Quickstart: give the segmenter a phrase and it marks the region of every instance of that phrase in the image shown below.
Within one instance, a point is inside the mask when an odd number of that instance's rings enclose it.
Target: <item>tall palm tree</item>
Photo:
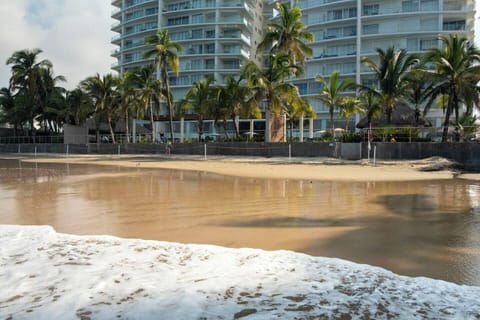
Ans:
[[[415,106],[415,122],[418,126],[421,113],[420,108],[423,105],[423,114],[426,115],[430,109],[435,100],[440,93],[439,89],[435,87],[433,83],[426,81],[424,76],[419,72],[410,72],[406,77],[407,83],[405,87],[405,99],[413,105]]]
[[[151,129],[152,139],[152,143],[156,142],[156,136],[154,118],[155,113],[154,106],[157,100],[156,95],[160,87],[160,81],[155,79],[155,74],[153,66],[145,66],[132,72],[132,81],[135,87],[136,96],[138,100],[139,110],[137,110],[137,116],[144,115],[145,111],[149,110],[150,118]]]
[[[371,87],[362,87],[360,90],[360,105],[365,112],[367,117],[367,122],[369,126],[372,122],[372,118],[378,118],[382,111],[382,97],[381,93],[377,91],[375,87],[369,88]]]
[[[277,19],[270,23],[266,26],[265,35],[263,41],[258,45],[258,50],[268,50],[272,53],[287,53],[292,59],[293,64],[299,64],[304,67],[306,57],[310,57],[314,54],[312,50],[305,42],[314,42],[314,35],[310,32],[306,31],[307,27],[302,20],[302,10],[298,7],[297,2],[289,9],[287,4],[280,2],[276,2],[276,9],[278,13]]]
[[[262,70],[255,62],[251,61],[245,65],[241,72],[241,76],[246,79],[248,87],[254,92],[253,97],[257,103],[266,100],[267,106],[267,112],[277,115],[281,112],[286,104],[290,104],[294,107],[304,103],[296,86],[290,83],[284,82],[292,73],[296,73],[301,67],[292,64],[291,57],[287,54],[279,53],[270,55],[270,62],[268,70]],[[266,128],[265,141],[270,143],[270,123],[266,122]]]
[[[94,107],[92,101],[88,95],[79,87],[77,88],[66,92],[66,101],[67,107],[69,111],[69,115],[67,118],[67,123],[77,125],[81,125],[85,123],[88,117],[94,113]]]
[[[362,107],[360,101],[357,97],[353,96],[346,96],[342,97],[338,106],[340,110],[339,112],[339,116],[345,119],[345,130],[348,130],[348,126],[350,118],[355,115],[357,114],[361,114],[365,113],[365,111]]]
[[[334,124],[334,120],[333,120],[335,108],[338,107],[342,100],[342,93],[348,90],[356,87],[356,83],[353,79],[347,78],[340,81],[340,75],[338,71],[334,71],[330,76],[328,82],[323,76],[318,76],[315,80],[321,82],[322,88],[319,93],[319,100],[329,108],[330,121],[332,133],[332,138],[333,140],[335,127]]]
[[[296,105],[287,104],[284,106],[284,110],[285,114],[290,118],[289,124],[290,122],[290,139],[293,139],[294,120],[303,119],[304,116],[308,117],[315,118],[316,116],[312,105],[307,102],[308,101],[303,100],[303,103],[300,103]]]
[[[135,87],[135,76],[133,72],[127,71],[122,74],[119,78],[118,88],[117,89],[119,97],[119,112],[123,115],[125,123],[125,129],[126,139],[127,143],[130,143],[130,128],[129,124],[130,120],[130,116],[133,110],[133,106],[136,98]]]
[[[34,122],[37,115],[42,112],[42,97],[41,93],[42,89],[42,70],[52,68],[52,63],[46,59],[38,61],[38,57],[42,50],[38,49],[33,49],[31,50],[23,50],[14,52],[11,57],[8,58],[6,63],[11,66],[12,75],[10,79],[10,88],[14,91],[16,96],[23,96],[18,100],[21,101],[23,106],[22,111],[30,124],[31,134],[34,140],[35,130]]]
[[[448,96],[448,102],[445,112],[444,127],[442,137],[444,143],[447,139],[451,113],[455,112],[455,117],[458,122],[460,103],[469,101],[472,103],[479,98],[472,99],[476,94],[478,97],[478,83],[480,80],[480,52],[475,45],[471,44],[466,37],[455,34],[448,36],[442,36],[438,38],[442,43],[442,47],[430,49],[425,56],[425,60],[434,64],[434,70],[422,70],[424,75],[432,81],[439,90]]]
[[[225,78],[225,85],[218,86],[217,96],[216,119],[221,118],[224,124],[224,131],[228,140],[228,134],[226,128],[226,122],[227,118],[231,118],[233,122],[235,130],[235,135],[238,140],[239,136],[239,129],[236,121],[236,117],[240,116],[248,118],[253,117],[257,118],[261,116],[261,112],[257,102],[251,99],[252,91],[244,84],[244,80],[240,77],[237,79],[230,75]]]
[[[387,118],[387,123],[390,123],[393,110],[397,104],[405,99],[406,86],[408,82],[405,79],[409,71],[410,71],[418,64],[419,60],[417,56],[413,54],[408,54],[404,48],[396,51],[394,47],[390,47],[385,51],[379,48],[377,50],[379,61],[378,65],[371,59],[367,57],[362,57],[362,62],[370,68],[374,72],[379,83],[379,89],[382,94],[385,111]]]
[[[116,90],[118,83],[118,77],[115,76],[109,73],[105,75],[101,76],[97,73],[95,76],[89,77],[82,82],[81,85],[87,94],[91,97],[94,102],[96,113],[103,112],[106,116],[112,141],[114,143],[116,143],[112,122],[113,124],[113,119],[118,107],[118,96]],[[97,129],[97,142],[99,142],[99,135]]]
[[[212,86],[213,79],[209,77],[208,78],[201,80],[198,82],[194,82],[191,88],[187,92],[184,99],[180,101],[180,106],[184,109],[189,109],[193,111],[197,116],[198,128],[198,141],[202,141],[203,131],[203,124],[204,119],[209,117],[212,113],[212,109],[215,104],[216,94],[216,88]]]
[[[4,87],[0,89],[0,123],[8,123],[14,125],[14,134],[16,137],[17,129],[21,128],[23,124],[22,116],[18,109],[18,103],[14,94],[10,88]]]
[[[154,45],[155,47],[145,53],[145,57],[155,57],[154,61],[161,75],[161,81],[163,94],[166,101],[169,113],[170,125],[170,134],[171,142],[174,143],[173,128],[173,122],[174,106],[172,94],[170,87],[168,74],[169,68],[178,76],[179,70],[179,60],[178,53],[182,51],[182,46],[175,42],[171,41],[168,34],[168,30],[159,30],[156,34],[146,38],[145,43],[150,45]]]

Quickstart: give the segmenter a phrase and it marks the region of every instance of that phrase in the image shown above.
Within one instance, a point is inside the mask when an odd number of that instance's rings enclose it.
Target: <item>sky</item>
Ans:
[[[110,51],[115,48],[110,43],[113,34],[110,30],[111,24],[115,21],[110,17],[112,11],[111,0],[0,0],[0,87],[7,86],[10,75],[10,67],[6,65],[6,60],[17,50],[39,48],[43,50],[39,58],[51,60],[55,74],[67,77],[67,82],[61,85],[72,90],[82,80],[97,73],[103,74],[110,71],[111,64],[116,61],[110,57]]]
[[[116,61],[109,54],[115,47],[109,43],[114,34],[109,29],[114,20],[110,18],[112,10],[111,0],[0,0],[0,87],[7,86],[10,75],[10,68],[4,62],[16,51],[26,49],[40,48],[44,52],[40,55],[40,59],[48,59],[53,63],[55,75],[64,75],[68,82],[62,85],[69,89],[75,88],[81,80],[96,73],[104,74],[110,71],[111,64]],[[480,0],[476,0],[477,16],[478,16]],[[475,42],[480,45],[478,37]]]

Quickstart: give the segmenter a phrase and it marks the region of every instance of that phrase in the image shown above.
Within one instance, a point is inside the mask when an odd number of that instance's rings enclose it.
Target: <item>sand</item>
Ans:
[[[436,157],[422,160],[410,161],[386,161],[378,162],[374,165],[365,160],[357,161],[344,161],[335,159],[319,158],[288,158],[234,157],[219,157],[207,160],[197,156],[173,156],[169,157],[161,156],[130,155],[116,156],[107,155],[93,156],[79,156],[61,157],[49,155],[43,155],[36,158],[28,157],[22,158],[23,161],[33,161],[51,163],[89,164],[143,168],[153,168],[200,171],[232,176],[263,178],[336,181],[403,181],[449,179],[456,177],[475,180],[480,180],[480,174],[470,173],[463,175],[455,170],[452,162],[446,159]]]

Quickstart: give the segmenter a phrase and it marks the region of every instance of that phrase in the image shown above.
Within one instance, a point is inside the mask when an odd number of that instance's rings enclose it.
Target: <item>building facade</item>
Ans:
[[[396,49],[405,48],[408,52],[419,54],[439,45],[438,36],[456,33],[466,35],[473,43],[474,31],[475,0],[309,0],[299,0],[298,5],[302,10],[304,22],[308,25],[308,30],[315,35],[315,41],[311,46],[313,50],[313,57],[308,61],[304,79],[296,82],[302,94],[309,98],[314,107],[319,119],[315,122],[319,129],[327,127],[328,109],[314,97],[319,91],[319,83],[313,80],[317,74],[327,78],[333,71],[338,70],[343,77],[354,78],[357,83],[369,86],[375,84],[374,76],[369,68],[361,64],[361,58],[365,56],[375,59],[377,55],[376,48],[385,49],[393,45]],[[442,115],[441,111],[432,109],[429,117],[437,127],[441,126]]]
[[[315,42],[311,44],[314,54],[307,62],[304,78],[294,81],[301,93],[313,104],[317,117],[314,124],[316,131],[332,126],[328,123],[328,110],[316,97],[321,85],[313,79],[318,75],[327,77],[335,70],[339,70],[342,76],[354,78],[357,82],[366,85],[375,84],[374,75],[369,69],[361,64],[361,57],[366,56],[376,59],[376,48],[386,48],[390,46],[407,49],[410,53],[420,53],[439,45],[438,36],[459,33],[466,35],[473,42],[475,4],[473,0],[298,0],[298,6],[302,9],[304,22],[315,36]],[[111,29],[119,34],[111,40],[118,48],[111,54],[119,61],[112,68],[121,73],[131,68],[149,63],[143,56],[148,47],[144,45],[144,38],[156,32],[158,28],[168,29],[172,40],[181,44],[185,50],[180,54],[180,75],[170,79],[176,102],[182,98],[193,83],[211,75],[217,84],[222,84],[225,76],[238,74],[241,67],[249,60],[261,61],[256,52],[256,47],[263,37],[263,27],[275,16],[272,9],[275,1],[267,0],[113,0],[112,5],[116,8],[111,16],[116,20]],[[441,111],[429,114],[436,126],[441,126]],[[287,0],[292,4],[295,0]]]
[[[112,54],[119,62],[112,68],[121,73],[129,69],[153,62],[144,58],[144,53],[150,48],[144,44],[145,37],[153,34],[159,29],[168,29],[171,40],[182,45],[184,51],[179,53],[180,63],[180,73],[178,77],[171,76],[170,80],[175,100],[181,99],[193,83],[209,76],[213,78],[216,84],[223,84],[225,76],[238,74],[239,70],[247,61],[257,59],[256,50],[256,45],[262,39],[263,25],[262,2],[254,0],[113,0],[111,4],[117,8],[111,16],[118,21],[112,26],[112,30],[119,33],[111,42],[119,47]]]

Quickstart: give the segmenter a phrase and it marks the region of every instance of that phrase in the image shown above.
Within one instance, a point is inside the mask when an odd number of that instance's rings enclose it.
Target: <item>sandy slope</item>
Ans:
[[[179,156],[168,158],[152,156],[72,156],[70,157],[40,157],[36,159],[25,159],[25,161],[96,164],[101,165],[115,165],[129,167],[156,168],[203,171],[235,176],[266,178],[278,178],[312,180],[361,181],[394,181],[450,179],[456,174],[450,169],[452,164],[444,159],[437,158],[415,161],[380,162],[375,165],[365,162],[348,162],[328,159],[306,158],[295,158],[290,161],[286,158],[251,158],[229,157],[204,160],[200,157]],[[467,178],[474,179],[479,178],[477,174],[470,174]]]

